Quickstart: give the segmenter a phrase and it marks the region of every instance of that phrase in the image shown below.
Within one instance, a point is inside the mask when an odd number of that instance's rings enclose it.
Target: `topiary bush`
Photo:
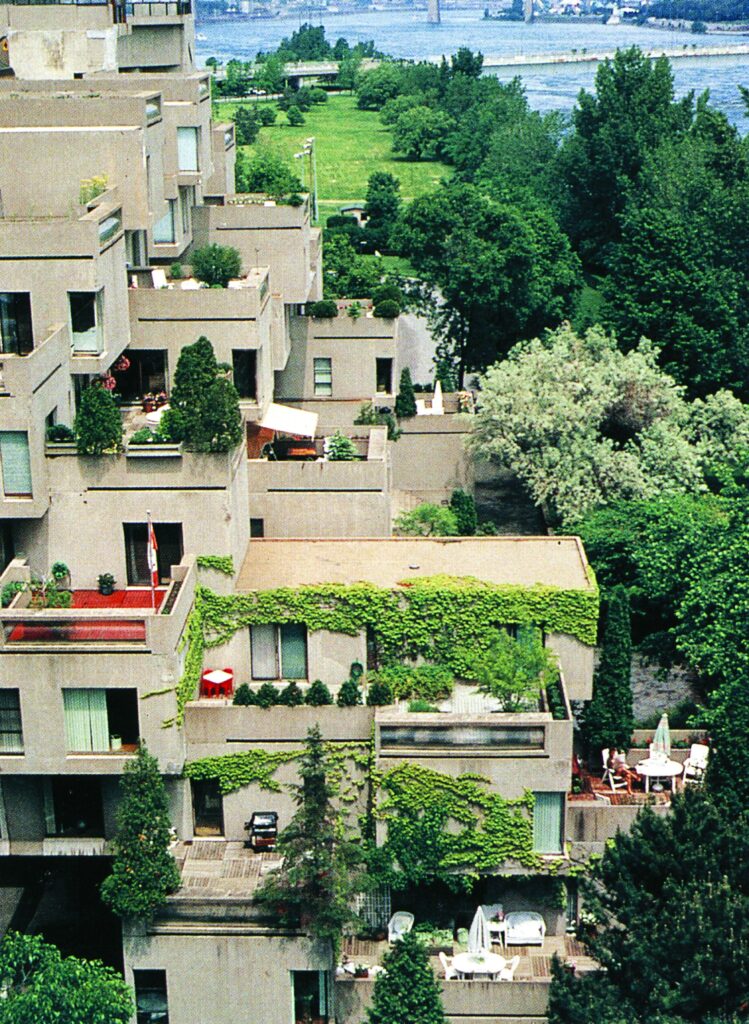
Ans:
[[[304,704],[304,695],[296,681],[292,681],[279,693],[278,704],[283,706],[294,707]]]
[[[312,303],[309,308],[309,314],[312,318],[319,319],[331,319],[337,317],[338,313],[337,303],[331,299],[324,299]]]
[[[236,248],[229,246],[224,246],[213,243],[195,250],[192,255],[192,266],[195,277],[211,286],[218,286],[226,288],[230,280],[241,276],[242,270],[240,253]]]
[[[256,694],[256,704],[261,707],[266,709],[279,703],[280,694],[277,688],[268,682],[264,682]]]
[[[398,303],[387,298],[374,307],[373,312],[373,317],[388,319],[395,319],[400,315],[401,309]]]
[[[402,371],[400,377],[399,391],[395,403],[395,412],[397,417],[402,418],[406,418],[415,417],[417,410],[414,389],[410,369],[406,367]]]
[[[372,303],[376,306],[385,301],[390,301],[394,302],[401,308],[403,307],[404,297],[402,290],[394,284],[388,283],[380,286],[373,291],[372,296]]]
[[[342,685],[337,696],[336,702],[339,707],[350,707],[362,704],[362,692],[357,682],[353,679],[349,677]]]
[[[307,691],[305,698],[305,703],[310,706],[324,706],[333,704],[333,698],[327,686],[321,680],[316,679],[311,685]]]
[[[233,704],[239,706],[252,706],[257,704],[256,695],[247,683],[242,683],[237,689],[234,695]]]
[[[110,391],[98,384],[93,384],[83,391],[75,423],[76,445],[79,455],[100,455],[107,451],[117,451],[121,445],[123,432],[120,412]]]
[[[476,534],[477,528],[477,515],[475,501],[473,495],[461,489],[454,489],[450,501],[450,508],[455,516],[459,535],[464,536],[472,536]]]
[[[388,683],[379,679],[375,679],[369,686],[367,696],[367,706],[385,706],[393,703],[393,693]]]

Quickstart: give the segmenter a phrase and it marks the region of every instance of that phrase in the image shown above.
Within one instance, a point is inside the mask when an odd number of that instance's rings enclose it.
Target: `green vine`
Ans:
[[[233,556],[203,555],[199,555],[196,559],[196,563],[199,568],[207,569],[211,569],[229,576],[233,576],[234,572]]]
[[[187,651],[183,673],[175,688],[177,705],[176,717],[164,721],[163,726],[168,727],[174,724],[181,726],[184,718],[185,705],[195,697],[199,687],[203,664],[205,641],[202,602],[200,588],[197,589],[193,607],[188,616],[185,630],[180,641],[179,650],[187,646]]]
[[[300,750],[271,753],[263,750],[253,750],[246,752],[208,757],[186,762],[184,768],[185,777],[195,780],[217,779],[222,794],[226,795],[254,783],[262,789],[280,793],[282,786],[272,777],[279,766],[296,760],[301,754]]]

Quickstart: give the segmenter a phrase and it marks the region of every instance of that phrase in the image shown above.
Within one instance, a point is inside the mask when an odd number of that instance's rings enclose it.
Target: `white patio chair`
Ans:
[[[169,287],[165,272],[162,268],[155,267],[151,270],[153,289],[163,289]]]
[[[515,955],[510,962],[506,964],[504,968],[499,972],[499,981],[512,981],[514,977],[514,974],[520,962],[520,955]]]
[[[684,784],[701,785],[704,780],[704,773],[707,766],[709,754],[709,747],[704,744],[692,744],[687,758],[684,763],[683,776],[682,776]]]
[[[457,978],[457,971],[452,966],[452,960],[449,960],[444,952],[440,951],[438,955],[441,964],[444,970],[445,979],[449,980]]]
[[[599,802],[611,806],[611,798],[605,794],[595,791],[594,794],[594,799]]]
[[[414,923],[414,915],[409,912],[399,912],[393,914],[388,924],[388,939],[391,944],[402,939],[404,935],[411,931]]]
[[[626,780],[616,774],[615,770],[611,769],[608,764],[610,748],[602,748],[602,762],[603,768],[602,781],[607,782],[613,792],[626,788]]]

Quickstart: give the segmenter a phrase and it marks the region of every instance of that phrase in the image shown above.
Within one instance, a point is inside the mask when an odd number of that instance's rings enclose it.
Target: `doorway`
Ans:
[[[151,582],[148,564],[148,538],[147,523],[123,523],[125,542],[128,586],[150,586]],[[171,578],[172,567],[180,563],[183,555],[182,523],[154,523],[154,530],[157,547],[157,565],[160,584],[168,583]]]
[[[204,780],[192,780],[192,789],[194,824],[194,835],[206,837],[210,836],[219,837],[224,835],[223,802],[218,779],[206,779]]]

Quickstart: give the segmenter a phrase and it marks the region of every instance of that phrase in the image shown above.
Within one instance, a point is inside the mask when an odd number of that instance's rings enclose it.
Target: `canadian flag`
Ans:
[[[151,585],[154,589],[159,585],[159,579],[157,557],[158,546],[154,529],[149,516],[148,523],[148,534],[147,557],[148,564],[151,580]]]

